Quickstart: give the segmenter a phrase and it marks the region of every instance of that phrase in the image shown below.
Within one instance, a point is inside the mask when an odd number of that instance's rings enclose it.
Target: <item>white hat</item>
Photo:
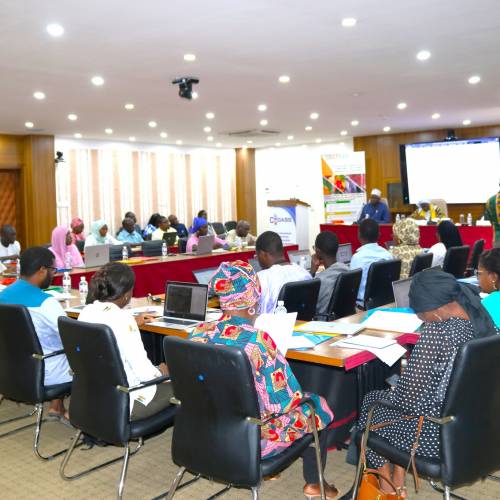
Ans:
[[[380,190],[376,188],[374,188],[373,190],[372,188],[371,195],[372,195],[376,196],[380,198],[382,194],[381,190]]]

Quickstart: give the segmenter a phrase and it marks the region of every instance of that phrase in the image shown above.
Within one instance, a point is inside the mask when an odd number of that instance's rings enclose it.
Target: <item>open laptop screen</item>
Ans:
[[[352,258],[352,247],[351,243],[348,243],[344,244],[340,244],[337,253],[336,259],[337,261],[342,263],[346,263],[346,264],[350,262]]]
[[[409,294],[412,278],[408,278],[401,280],[396,281],[392,283],[396,306],[396,307],[401,308],[410,308],[409,301]]]
[[[189,319],[197,321],[202,321],[205,319],[207,303],[207,293],[208,287],[204,284],[198,284],[178,282],[168,282],[166,286],[164,316],[176,318]]]
[[[301,265],[301,261],[304,257],[305,259],[305,268],[310,270],[311,266],[311,256],[309,251],[307,250],[300,250],[296,251],[289,251],[288,254],[289,262],[300,266]]]
[[[208,284],[211,279],[214,275],[218,269],[217,267],[212,267],[214,268],[207,268],[193,271],[193,274],[197,282],[203,284]]]

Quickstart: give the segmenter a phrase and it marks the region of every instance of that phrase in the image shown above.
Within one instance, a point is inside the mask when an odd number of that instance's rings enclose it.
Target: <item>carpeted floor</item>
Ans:
[[[32,450],[33,429],[29,429],[7,437],[0,439],[0,498],[4,500],[17,499],[113,499],[116,495],[116,486],[121,465],[115,464],[83,478],[70,482],[63,481],[60,477],[58,471],[62,458],[57,458],[49,462],[43,462],[36,458]],[[170,445],[172,429],[146,442],[144,447],[130,461],[125,490],[125,499],[150,499],[167,490],[177,470],[170,457]],[[301,499],[303,483],[301,460],[282,473],[278,480],[264,482],[261,491],[261,500]],[[354,475],[354,467],[345,463],[345,452],[329,452],[325,476],[345,493],[351,485]],[[42,452],[50,453],[66,447],[73,432],[59,423],[49,422],[42,427]],[[85,451],[77,449],[74,454],[68,472],[75,472],[80,468],[91,466],[122,453],[118,448],[108,447]],[[488,480],[456,491],[469,500],[500,498],[500,484]],[[176,499],[204,499],[221,489],[221,485],[201,480],[176,494]],[[0,404],[0,420],[19,414],[27,408],[8,402]],[[422,500],[443,498],[440,494],[433,491],[427,482],[422,481],[423,486],[417,497],[411,488],[409,497]],[[232,489],[222,497],[227,500],[250,499],[250,491]],[[0,433],[11,429],[15,424],[0,427]],[[412,486],[412,478],[408,477],[408,487]]]

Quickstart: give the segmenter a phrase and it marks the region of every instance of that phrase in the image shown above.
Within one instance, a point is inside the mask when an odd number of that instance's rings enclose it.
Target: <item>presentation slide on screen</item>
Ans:
[[[497,138],[460,141],[405,145],[409,203],[416,204],[422,199],[435,198],[445,199],[447,203],[484,203],[498,188],[500,177],[500,153],[499,142]]]

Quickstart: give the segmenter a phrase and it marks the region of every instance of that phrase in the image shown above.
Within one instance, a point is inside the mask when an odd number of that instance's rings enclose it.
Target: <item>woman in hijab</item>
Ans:
[[[440,208],[432,203],[429,199],[420,200],[415,211],[409,216],[415,220],[425,220],[428,222],[436,219],[440,219],[444,216]]]
[[[85,248],[88,246],[94,246],[107,244],[110,245],[118,245],[123,244],[108,233],[108,226],[105,220],[98,220],[93,222],[91,226],[91,234],[86,238],[85,243]]]
[[[415,256],[423,252],[423,249],[419,246],[420,232],[418,225],[411,219],[404,219],[404,220],[397,222],[393,225],[393,237],[395,242],[395,246],[390,248],[390,252],[395,259],[400,259],[402,262],[400,278],[405,280],[409,275],[410,270]]]
[[[192,232],[187,242],[186,248],[186,252],[189,253],[197,250],[200,235],[201,236],[208,236],[208,224],[206,219],[200,217],[196,217],[193,221],[193,224],[191,228]],[[229,245],[225,241],[221,239],[214,235],[214,249],[219,248],[229,248]]]
[[[496,329],[490,317],[482,305],[477,292],[467,285],[458,283],[455,277],[438,269],[419,272],[413,278],[410,290],[410,306],[423,322],[420,337],[409,359],[408,365],[400,379],[392,390],[382,391],[373,391],[367,394],[364,400],[359,425],[360,429],[364,428],[370,407],[378,400],[390,401],[396,408],[377,407],[371,424],[392,423],[375,431],[397,448],[409,453],[416,438],[418,419],[403,419],[402,416],[423,416],[440,417],[453,367],[454,359],[460,347],[470,340],[496,334]],[[425,419],[420,433],[417,455],[422,457],[439,459],[440,443],[440,426]],[[395,464],[392,475],[390,463],[386,459],[367,448],[366,457],[368,466],[379,470],[381,474],[392,481],[404,497],[405,469]],[[386,492],[393,491],[386,482],[381,480],[381,488]]]
[[[441,221],[437,227],[437,231],[438,243],[432,246],[429,250],[433,255],[432,267],[438,266],[442,266],[444,262],[444,258],[448,249],[452,247],[461,246],[463,245],[461,237],[457,227],[450,221]]]
[[[219,297],[223,315],[217,322],[204,324],[196,328],[189,338],[193,341],[221,344],[243,348],[247,354],[251,364],[262,418],[273,413],[284,413],[293,408],[304,395],[300,385],[283,355],[278,351],[272,338],[266,333],[254,328],[261,291],[257,276],[251,265],[243,261],[223,262],[209,282],[209,290]],[[311,432],[307,408],[300,406],[290,414],[281,417],[261,427],[261,456],[268,458],[282,451],[306,433]],[[307,498],[319,497],[320,488],[313,448],[309,447],[303,454],[303,470],[305,481],[304,493]],[[322,397],[314,394],[307,394],[314,402],[319,430],[325,428],[334,418],[326,402]],[[320,432],[321,452],[324,466],[327,452],[326,432]],[[336,488],[325,483],[325,491],[327,499],[334,499],[338,494]]]
[[[55,255],[55,267],[59,269],[69,268],[82,265],[83,264],[83,260],[76,246],[72,242],[71,234],[66,226],[60,226],[53,229],[51,240],[51,247],[48,249]]]
[[[84,223],[82,219],[78,217],[76,217],[72,219],[70,224],[71,232],[72,243],[76,245],[76,241],[83,241],[85,240],[84,227]]]

